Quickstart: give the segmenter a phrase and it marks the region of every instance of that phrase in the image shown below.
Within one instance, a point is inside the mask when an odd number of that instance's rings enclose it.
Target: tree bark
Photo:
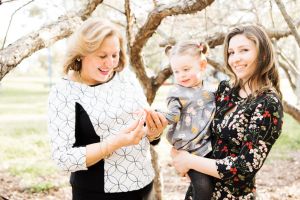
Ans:
[[[282,14],[282,15],[291,31],[295,38],[297,42],[299,47],[300,47],[300,37],[297,31],[297,29],[293,22],[292,18],[289,16],[286,10],[284,5],[281,0],[275,0],[276,3],[278,7]]]
[[[28,57],[38,50],[49,47],[55,42],[71,35],[76,28],[82,23],[82,20],[86,20],[96,8],[104,0],[93,0],[86,4],[84,8],[77,12],[71,12],[70,14],[59,17],[57,21],[42,27],[39,31],[33,32],[17,40],[17,41],[0,51],[0,82],[3,77],[19,64],[24,59]]]
[[[146,74],[144,62],[141,55],[142,48],[143,48],[149,39],[153,35],[164,18],[168,16],[183,14],[191,14],[200,11],[210,5],[214,0],[185,0],[177,3],[166,5],[161,5],[155,8],[150,12],[146,21],[142,27],[138,31],[129,49],[130,58],[130,62],[134,70],[142,84],[146,94],[148,102],[151,104],[153,101],[156,93],[158,89],[165,80],[162,79],[162,77],[168,78],[169,70],[164,71],[155,77],[149,78]]]
[[[284,111],[285,112],[291,115],[296,121],[300,122],[300,110],[299,106],[297,107],[290,104],[287,101],[283,101],[283,105]]]

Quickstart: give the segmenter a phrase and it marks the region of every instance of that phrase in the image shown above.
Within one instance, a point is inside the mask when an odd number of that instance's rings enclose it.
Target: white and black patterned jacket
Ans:
[[[154,177],[154,173],[151,162],[150,147],[149,141],[145,136],[138,145],[123,147],[115,151],[111,156],[88,168],[86,166],[86,145],[104,140],[110,136],[116,134],[139,117],[133,112],[148,105],[141,87],[132,72],[128,69],[124,69],[122,72],[116,73],[114,77],[108,82],[97,86],[90,86],[64,79],[60,80],[51,90],[49,97],[49,109],[48,130],[50,135],[52,148],[52,156],[60,168],[67,171],[73,172],[71,176],[71,184],[77,186],[100,188],[99,190],[106,193],[131,191],[140,189],[144,187],[152,181]],[[78,129],[80,119],[82,115],[78,110],[78,105],[86,113],[86,117],[93,128],[84,126]],[[104,186],[94,185],[99,182]],[[91,135],[94,139],[89,138]]]

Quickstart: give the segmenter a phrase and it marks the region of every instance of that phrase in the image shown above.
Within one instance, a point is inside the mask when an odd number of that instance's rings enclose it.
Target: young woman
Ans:
[[[281,102],[281,93],[279,87],[279,75],[274,60],[274,55],[271,42],[264,30],[260,27],[253,25],[234,28],[228,35],[225,40],[224,55],[226,66],[232,76],[231,80],[221,82],[216,93],[216,113],[211,126],[213,145],[213,149],[211,158],[206,158],[194,155],[184,151],[179,151],[172,149],[173,164],[178,171],[183,175],[191,169],[213,176],[215,184],[212,199],[255,199],[255,176],[257,172],[262,166],[273,145],[281,133],[283,112],[283,108]],[[191,186],[187,193],[186,198],[190,199]]]
[[[65,77],[56,84],[52,89],[49,96],[49,120],[48,127],[51,138],[52,152],[52,157],[63,170],[72,172],[70,180],[74,200],[125,199],[141,200],[147,198],[151,191],[154,174],[151,162],[149,138],[156,138],[167,124],[161,114],[149,111],[143,113],[142,109],[148,105],[142,90],[136,79],[130,71],[125,68],[126,62],[126,56],[122,37],[118,30],[109,22],[95,18],[86,20],[81,26],[71,37],[64,66]],[[153,127],[144,126],[145,122]]]

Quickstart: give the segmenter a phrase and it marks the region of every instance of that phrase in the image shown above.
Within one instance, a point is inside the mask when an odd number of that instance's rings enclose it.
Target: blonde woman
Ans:
[[[65,77],[58,82],[51,90],[49,97],[49,110],[48,129],[51,137],[52,157],[59,167],[71,173],[70,182],[72,188],[73,200],[126,199],[138,200],[147,199],[151,191],[154,175],[149,148],[150,144],[149,138],[157,138],[168,122],[159,114],[151,111],[143,112],[143,108],[148,106],[141,87],[135,77],[126,67],[126,57],[123,39],[118,29],[109,22],[101,19],[94,18],[86,20],[79,29],[71,36],[64,65]],[[150,123],[152,127],[148,128]]]

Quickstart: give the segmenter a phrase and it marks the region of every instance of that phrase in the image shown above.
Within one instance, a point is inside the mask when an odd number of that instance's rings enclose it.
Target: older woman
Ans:
[[[109,22],[95,18],[86,20],[79,29],[72,35],[67,52],[64,67],[65,77],[58,82],[52,89],[49,96],[49,123],[48,127],[51,138],[52,152],[52,157],[62,169],[71,172],[70,181],[74,200],[125,199],[139,200],[146,199],[151,190],[154,176],[149,148],[149,138],[156,138],[168,122],[160,114],[150,111],[144,112],[143,108],[148,107],[146,99],[138,82],[129,69],[125,69],[126,61],[126,56],[122,37],[118,29]],[[147,128],[150,123],[152,128]],[[144,125],[147,120],[147,126]]]

